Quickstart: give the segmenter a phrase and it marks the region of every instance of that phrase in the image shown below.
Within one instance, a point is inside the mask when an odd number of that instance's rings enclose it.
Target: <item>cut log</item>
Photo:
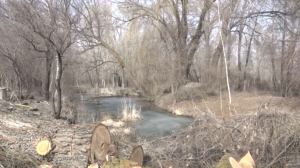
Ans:
[[[109,132],[106,126],[101,123],[94,128],[91,139],[91,148],[90,146],[91,162],[92,164],[98,161],[102,164],[105,160],[106,159],[106,155],[108,154],[111,142],[111,137]]]
[[[98,166],[99,168],[98,163],[94,163],[90,165],[89,164],[88,168],[98,168]]]
[[[88,165],[88,156],[90,145],[91,131],[89,126],[75,126],[72,128],[62,129],[57,132],[54,137],[52,141],[55,147],[53,150],[54,157],[53,158],[53,164],[61,168],[76,168],[86,168]]]
[[[141,166],[143,165],[143,162],[144,154],[142,146],[138,146],[134,147],[129,159],[130,160],[137,163]]]
[[[139,164],[130,160],[124,159],[115,159],[109,162],[105,162],[101,167],[102,168],[143,168],[139,165],[137,165]]]
[[[235,168],[241,168],[240,164],[233,158],[231,157],[229,157],[229,161],[232,167]]]
[[[48,139],[44,139],[44,140],[39,141],[36,147],[36,151],[39,155],[44,156],[48,154],[51,150],[51,143]]]

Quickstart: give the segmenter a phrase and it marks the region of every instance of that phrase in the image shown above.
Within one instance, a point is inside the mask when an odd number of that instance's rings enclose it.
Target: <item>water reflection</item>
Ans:
[[[112,118],[116,118],[121,116],[122,106],[122,101],[125,101],[134,105],[141,108],[142,121],[136,122],[130,124],[136,131],[138,136],[145,138],[150,138],[164,136],[171,134],[172,131],[187,127],[190,123],[192,119],[188,117],[176,116],[169,113],[163,112],[156,110],[152,110],[151,106],[155,107],[154,104],[147,104],[139,98],[117,97],[97,98],[93,98],[89,95],[83,95],[83,100],[85,101],[80,101],[80,95],[76,93],[75,97],[77,104],[82,107],[90,113],[92,117],[85,122],[95,122],[100,121],[103,116],[108,115],[112,117]]]

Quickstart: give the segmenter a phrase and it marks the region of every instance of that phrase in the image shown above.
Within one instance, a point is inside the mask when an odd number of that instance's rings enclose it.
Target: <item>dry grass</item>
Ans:
[[[204,97],[200,99],[187,100],[179,102],[176,102],[175,97],[170,94],[166,95],[162,97],[156,101],[156,105],[173,113],[176,114],[176,111],[183,115],[196,117],[202,115],[203,112],[210,111],[214,112],[215,115],[220,116],[227,118],[232,114],[248,114],[254,112],[257,108],[264,107],[274,106],[287,111],[295,111],[300,109],[300,100],[296,98],[288,98],[276,97],[270,94],[256,93],[234,93],[231,95],[232,99],[231,107],[229,112],[228,101],[228,93],[222,93],[222,97],[218,96],[212,96]]]
[[[133,129],[128,127],[126,128],[125,128],[123,132],[124,132],[125,135],[129,135],[132,134],[133,130]]]
[[[215,167],[219,160],[226,154],[238,159],[247,152],[245,151],[250,151],[258,167],[283,167],[292,160],[292,157],[299,155],[300,151],[300,114],[283,111],[275,107],[269,107],[268,109],[260,108],[251,114],[235,116],[229,119],[218,118],[214,114],[207,112],[200,116],[186,129],[181,132],[172,135],[168,137],[143,142],[144,151],[151,156],[152,161],[147,164],[152,167],[165,167],[172,166],[175,168],[187,167],[191,168],[206,167]]]
[[[117,121],[113,123],[113,127],[118,128],[126,126],[125,125],[125,123],[121,121]]]
[[[100,88],[98,92],[100,95],[117,95],[117,93],[115,89],[113,88]]]
[[[90,94],[98,94],[102,96],[139,96],[139,94],[136,90],[132,88],[128,88],[122,89],[121,87],[117,87],[113,88],[113,87],[100,88],[94,87],[96,88],[84,87],[83,88],[84,92],[86,92]]]
[[[123,100],[122,103],[122,120],[125,121],[136,121],[140,119],[141,119],[141,108],[136,108],[136,106],[130,102],[128,104],[127,102]]]
[[[120,128],[125,126],[125,123],[122,121],[115,121],[110,118],[106,119],[104,119],[100,122],[103,124],[109,127]]]
[[[100,123],[104,124],[104,125],[109,127],[113,125],[114,121],[111,119],[107,119],[105,120],[104,120]]]

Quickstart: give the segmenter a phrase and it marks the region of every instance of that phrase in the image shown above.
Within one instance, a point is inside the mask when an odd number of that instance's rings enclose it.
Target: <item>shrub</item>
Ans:
[[[214,167],[225,154],[236,158],[240,158],[249,150],[254,159],[257,167],[283,167],[287,164],[293,163],[299,154],[300,148],[300,114],[287,112],[272,107],[268,109],[259,109],[255,112],[249,115],[238,115],[226,120],[216,117],[210,113],[205,113],[199,117],[186,129],[181,132],[174,133],[173,135],[148,142],[146,141],[142,142],[144,148],[147,154],[151,155],[152,161],[147,165],[153,167],[160,167],[160,165],[178,167]]]

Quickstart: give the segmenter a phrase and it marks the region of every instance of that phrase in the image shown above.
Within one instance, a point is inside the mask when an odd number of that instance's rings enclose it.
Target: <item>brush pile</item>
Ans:
[[[265,109],[259,109],[251,114],[245,115],[234,116],[226,120],[219,118],[208,112],[197,118],[187,129],[168,137],[157,139],[143,143],[144,149],[151,158],[151,162],[148,163],[148,166],[155,167],[165,166],[180,167],[215,167],[223,155],[227,155],[239,158],[249,151],[252,155],[258,167],[300,167],[299,159],[300,151],[300,114],[296,113],[288,113],[275,108]]]

